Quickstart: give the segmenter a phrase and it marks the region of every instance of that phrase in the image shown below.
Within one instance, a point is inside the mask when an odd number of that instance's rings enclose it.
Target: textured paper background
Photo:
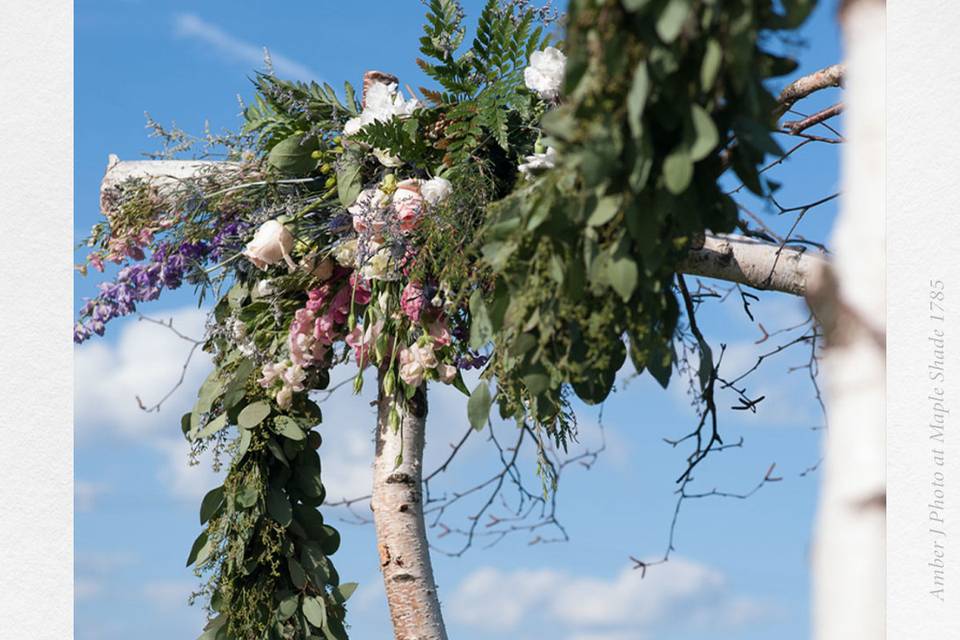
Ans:
[[[73,549],[72,308],[73,72],[72,3],[66,1],[22,2],[3,0],[0,16],[0,253],[0,391],[0,638],[68,639],[73,637]]]
[[[892,640],[960,639],[960,267],[960,132],[960,72],[957,35],[960,31],[960,4],[953,0],[892,0],[887,3],[887,267],[888,335],[887,342],[888,428],[888,638]],[[944,280],[947,315],[945,325],[947,407],[952,411],[946,428],[945,475],[945,601],[941,603],[930,595],[932,584],[932,537],[927,533],[932,474],[931,449],[927,425],[931,412],[926,398],[933,383],[927,378],[926,364],[932,357],[932,347],[927,339],[933,323],[928,319],[929,279]]]

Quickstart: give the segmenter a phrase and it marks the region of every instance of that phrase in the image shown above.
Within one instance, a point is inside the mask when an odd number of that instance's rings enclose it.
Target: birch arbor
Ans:
[[[101,188],[101,206],[110,228],[93,235],[94,260],[142,260],[147,245],[160,260],[125,276],[86,309],[79,339],[185,279],[207,286],[213,272],[231,287],[217,304],[207,346],[217,354],[217,369],[200,390],[197,405],[181,425],[189,440],[221,439],[228,425],[238,426],[238,452],[226,483],[206,496],[200,518],[208,526],[194,545],[190,561],[215,572],[209,638],[345,636],[345,603],[352,590],[329,564],[340,538],[315,509],[325,502],[319,460],[318,411],[305,394],[329,386],[329,367],[350,358],[378,369],[376,446],[371,499],[383,576],[396,638],[446,639],[424,522],[422,463],[428,384],[454,384],[470,395],[470,421],[482,428],[493,405],[533,435],[563,444],[571,433],[569,389],[588,402],[602,402],[628,354],[638,372],[648,371],[666,387],[676,362],[673,346],[682,306],[699,349],[703,414],[688,472],[721,444],[712,397],[718,374],[712,352],[700,330],[682,273],[807,298],[827,337],[828,408],[827,469],[817,535],[816,629],[819,638],[875,637],[878,600],[875,557],[882,548],[882,476],[863,471],[876,461],[883,431],[871,429],[868,447],[849,426],[882,396],[882,329],[875,291],[857,286],[882,270],[882,237],[870,223],[878,164],[872,92],[883,82],[868,81],[882,17],[874,2],[849,3],[844,15],[849,61],[794,80],[774,99],[763,82],[793,71],[793,62],[761,47],[762,35],[797,28],[813,3],[743,0],[718,8],[709,3],[571,2],[565,54],[550,46],[525,3],[488,3],[469,53],[457,54],[465,33],[456,3],[431,1],[420,64],[440,88],[421,90],[430,106],[403,94],[394,75],[368,71],[359,102],[348,85],[344,101],[331,88],[259,78],[257,101],[247,110],[247,135],[258,136],[254,152],[236,139],[229,162],[163,160],[127,162],[111,157]],[[851,123],[844,165],[847,193],[832,255],[752,228],[717,181],[731,170],[749,190],[764,196],[765,154],[789,155],[772,142],[771,131],[812,139],[807,130],[845,111]],[[819,113],[780,125],[775,122],[811,93],[849,82],[850,98]],[[485,364],[482,384],[470,394],[459,373],[469,362]],[[856,606],[839,613],[835,587],[864,595]],[[153,241],[173,233],[180,248]],[[851,547],[867,543],[870,554],[851,553]],[[279,576],[258,567],[284,566]]]

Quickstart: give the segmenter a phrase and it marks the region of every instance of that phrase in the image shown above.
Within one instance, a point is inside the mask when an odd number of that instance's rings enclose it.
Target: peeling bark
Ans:
[[[381,381],[378,402],[378,424],[371,505],[375,523],[381,567],[395,638],[399,640],[443,640],[447,638],[432,570],[422,506],[422,463],[427,409],[426,388],[422,385],[406,406],[397,405],[402,424],[396,432],[389,426],[389,416],[394,399],[383,394]]]
[[[858,0],[845,3],[841,16],[848,69],[845,98],[847,143],[842,156],[843,197],[831,244],[835,252],[831,268],[821,268],[811,279],[807,298],[822,327],[826,342],[822,364],[827,411],[823,474],[813,548],[813,632],[817,640],[875,640],[885,637],[885,340],[884,108],[884,50],[885,6],[882,0]]]

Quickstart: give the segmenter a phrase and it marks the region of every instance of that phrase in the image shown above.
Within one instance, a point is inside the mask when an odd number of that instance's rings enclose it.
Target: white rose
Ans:
[[[254,237],[242,253],[258,268],[264,271],[269,266],[276,264],[282,260],[286,261],[291,270],[296,267],[289,255],[294,243],[294,238],[281,222],[275,220],[269,220],[261,225]]]
[[[566,58],[561,51],[553,47],[548,47],[542,51],[534,52],[530,58],[530,65],[524,69],[525,85],[545,100],[553,100],[559,96],[564,77]]]
[[[342,242],[333,249],[333,256],[337,263],[345,267],[354,267],[357,255],[357,245],[358,243],[356,237],[352,239]]]
[[[257,282],[256,287],[256,291],[257,297],[263,297],[275,294],[277,290],[273,284],[271,279],[262,279]]]
[[[525,158],[526,162],[522,163],[518,166],[519,171],[524,174],[527,179],[532,179],[535,174],[550,169],[554,168],[557,158],[557,153],[552,147],[548,147],[545,153],[536,153]]]
[[[391,262],[391,258],[389,249],[385,247],[376,250],[361,267],[361,275],[365,278],[371,280],[388,280],[395,279],[395,275],[390,268]]]
[[[423,182],[420,186],[420,192],[422,197],[429,205],[434,206],[444,200],[452,194],[452,186],[450,182],[443,178],[433,178]]]

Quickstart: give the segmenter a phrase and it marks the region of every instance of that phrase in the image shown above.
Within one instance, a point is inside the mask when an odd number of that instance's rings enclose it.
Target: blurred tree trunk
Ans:
[[[846,58],[846,139],[842,159],[843,193],[840,212],[831,241],[835,256],[830,266],[821,268],[809,284],[807,298],[824,331],[825,349],[822,364],[827,405],[827,429],[824,442],[823,480],[813,549],[813,629],[816,640],[875,640],[885,637],[885,333],[884,104],[884,53],[885,7],[883,0],[848,0],[842,4],[840,15]]]

